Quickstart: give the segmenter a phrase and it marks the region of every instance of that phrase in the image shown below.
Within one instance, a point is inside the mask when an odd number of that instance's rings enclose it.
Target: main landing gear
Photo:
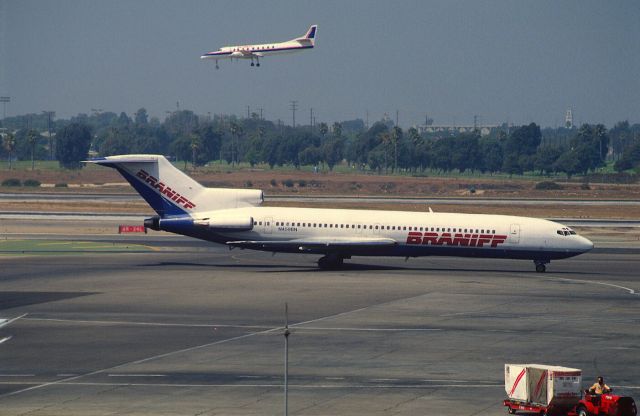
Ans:
[[[259,59],[257,58],[256,57],[256,62],[255,66],[260,67]],[[253,57],[251,60],[251,65],[252,67],[254,66]]]
[[[546,264],[550,263],[550,261],[546,260],[534,260],[535,268],[536,268],[536,272],[540,273],[544,273],[546,270]]]
[[[318,259],[318,265],[320,269],[327,270],[336,269],[340,268],[343,264],[344,257],[336,254],[328,254]]]

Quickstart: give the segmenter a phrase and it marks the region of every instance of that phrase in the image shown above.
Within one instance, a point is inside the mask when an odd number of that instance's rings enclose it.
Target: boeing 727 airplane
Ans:
[[[276,252],[322,254],[317,264],[324,269],[338,268],[351,256],[400,256],[408,258],[422,256],[450,256],[519,259],[533,260],[537,272],[544,272],[550,260],[569,258],[590,251],[593,247],[593,243],[562,224],[542,219],[514,216],[477,214],[381,211],[271,207],[261,207],[263,192],[259,190],[212,188],[204,187],[172,165],[165,157],[158,155],[121,155],[94,159],[86,161],[116,169],[136,190],[159,215],[144,220],[145,228],[161,230],[240,248]]]
[[[314,48],[317,29],[317,25],[312,25],[308,30],[305,35],[285,42],[250,45],[225,46],[216,51],[206,53],[201,55],[201,59],[214,59],[216,64],[216,69],[219,69],[218,62],[221,59],[251,59],[251,66],[254,66],[255,59],[255,66],[260,66],[260,58],[270,55],[274,55],[301,51]]]

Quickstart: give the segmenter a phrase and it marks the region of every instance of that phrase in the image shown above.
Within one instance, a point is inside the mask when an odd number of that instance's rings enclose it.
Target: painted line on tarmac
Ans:
[[[24,320],[39,321],[70,323],[95,324],[104,325],[121,325],[125,326],[130,325],[141,326],[164,327],[183,327],[206,328],[228,328],[251,329],[272,329],[274,326],[258,325],[243,325],[221,324],[193,324],[171,323],[137,322],[139,321],[115,321],[93,320],[81,320],[54,318],[24,318]],[[444,329],[438,328],[373,328],[341,327],[297,327],[297,331],[318,331],[373,332],[430,332],[441,331]]]
[[[358,331],[367,332],[424,332],[441,331],[444,329],[436,328],[367,328],[345,327],[300,327],[296,330],[307,331],[305,330],[324,331],[349,331],[360,332]]]
[[[71,319],[49,318],[35,318],[24,318],[24,320],[39,321],[70,323],[96,324],[105,325],[123,325],[144,326],[167,327],[178,327],[211,328],[229,328],[252,329],[272,329],[274,326],[258,325],[242,325],[220,324],[194,324],[172,323],[158,323],[150,322],[128,321],[115,321],[93,320],[79,320]]]
[[[127,366],[140,364],[180,354],[244,339],[260,335],[270,334],[276,331],[281,331],[284,327],[274,327],[263,331],[254,332],[195,346],[156,355],[141,359],[123,363],[110,367],[92,371],[87,373],[35,385],[22,389],[0,395],[0,398],[12,396],[39,389],[60,384],[66,384],[72,382],[81,378],[116,370]],[[361,312],[373,308],[391,304],[400,301],[405,301],[419,298],[431,293],[427,292],[422,294],[414,296],[408,298],[396,299],[356,309],[309,320],[296,323],[289,325],[290,328],[337,318],[351,314]]]
[[[640,295],[636,290],[623,286],[610,283],[603,282],[597,281],[592,281],[577,279],[561,278],[548,278],[548,280],[557,280],[564,281],[581,283],[588,284],[598,285],[610,287],[624,290],[628,292],[632,295],[636,295],[636,296]]]
[[[167,377],[167,375],[163,374],[107,374],[108,377],[139,377]]]
[[[346,384],[288,384],[289,389],[423,389],[442,388],[481,389],[503,387],[503,384],[477,384],[473,385],[465,384],[359,384]],[[212,384],[159,383],[124,383],[102,382],[81,382],[71,381],[69,382],[57,382],[52,384],[70,386],[98,386],[121,387],[157,387],[180,388],[258,388],[282,388],[283,383],[263,383],[241,384],[226,383]],[[18,391],[32,390],[38,387],[35,382],[0,382],[0,385],[35,384],[30,388]],[[9,393],[1,397],[13,395]]]

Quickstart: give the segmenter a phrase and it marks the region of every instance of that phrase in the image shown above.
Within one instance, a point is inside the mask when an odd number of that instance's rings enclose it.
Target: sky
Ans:
[[[7,109],[7,116],[53,110],[61,119],[94,109],[132,114],[141,107],[161,120],[178,106],[202,114],[238,114],[262,108],[264,118],[291,123],[290,100],[298,101],[297,123],[309,124],[310,107],[319,123],[367,117],[371,124],[387,114],[405,127],[424,122],[426,113],[437,124],[472,125],[475,115],[481,124],[534,123],[552,127],[563,125],[566,109],[573,109],[574,121],[612,125],[621,119],[640,123],[640,1],[489,0],[382,0],[298,0],[292,1],[204,0],[0,0],[0,95],[12,97]],[[314,50],[262,59],[260,68],[250,67],[249,61],[221,61],[217,71],[213,62],[200,60],[200,54],[228,45],[282,41],[301,36],[312,23],[320,25]]]

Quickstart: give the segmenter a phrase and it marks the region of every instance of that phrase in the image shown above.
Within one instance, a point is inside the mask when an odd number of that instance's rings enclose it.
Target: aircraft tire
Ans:
[[[343,258],[339,256],[335,255],[325,255],[318,260],[318,265],[320,269],[325,270],[330,270],[337,269],[341,267],[343,263]]]
[[[536,264],[536,272],[541,273],[545,273],[546,271],[546,266],[543,264]]]

